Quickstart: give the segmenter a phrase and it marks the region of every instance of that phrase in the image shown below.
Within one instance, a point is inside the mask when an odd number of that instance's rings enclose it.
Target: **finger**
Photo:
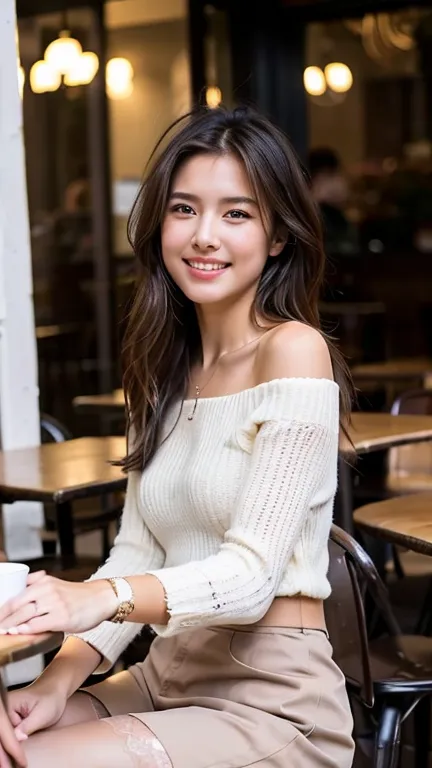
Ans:
[[[24,592],[23,592],[10,602],[11,613],[15,613],[30,603],[37,602],[48,596],[53,594],[54,590],[54,580],[49,576],[45,576],[44,578],[25,588]]]
[[[9,718],[14,728],[15,728],[21,724],[22,718],[20,714],[17,711],[9,709],[8,712]]]
[[[9,600],[1,606],[0,611],[0,626],[4,621],[4,620],[11,612],[12,600]]]
[[[20,741],[25,740],[34,733],[46,728],[46,716],[44,716],[43,708],[36,705],[30,712],[15,731],[19,730],[21,736],[16,735]]]
[[[64,631],[59,629],[58,625],[53,616],[48,613],[43,616],[37,617],[15,627],[11,627],[8,631],[8,634],[26,635],[31,634],[36,634],[55,631]]]
[[[31,619],[35,618],[39,609],[35,601],[24,608],[13,614],[5,620],[3,630],[0,634],[17,634],[12,630],[18,626],[27,622]]]
[[[20,728],[16,728],[15,731],[15,735],[18,741],[18,742],[22,742],[28,739],[28,735]]]
[[[0,768],[12,768],[12,765],[9,758],[0,743]]]
[[[31,618],[34,618],[36,611],[38,615],[43,615],[51,610],[53,610],[58,603],[58,597],[57,593],[48,581],[43,584],[36,584],[26,589],[26,597],[24,603],[24,599],[18,599],[10,604],[11,608],[7,615],[0,623],[0,634],[7,634],[4,630],[8,630],[12,627],[16,627],[18,624],[25,623]]]
[[[0,624],[4,624],[4,620],[7,620],[9,616],[14,614],[30,603],[40,600],[47,595],[52,594],[53,590],[52,582],[42,579],[37,582],[29,586],[17,597],[5,604],[0,610]]]
[[[29,586],[35,583],[43,578],[47,575],[45,570],[43,570],[32,573],[30,573],[27,578],[27,585]]]
[[[1,744],[7,754],[14,759],[17,764],[24,767],[26,766],[26,760],[23,749],[17,739],[10,723],[2,720],[1,727]]]

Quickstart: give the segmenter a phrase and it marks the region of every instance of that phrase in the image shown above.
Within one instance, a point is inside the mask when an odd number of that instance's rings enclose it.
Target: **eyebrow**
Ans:
[[[234,196],[230,197],[225,197],[220,200],[221,203],[226,204],[250,204],[258,207],[257,201],[252,198],[245,196]],[[170,199],[178,199],[187,200],[193,202],[199,202],[199,197],[192,194],[179,191],[175,191],[170,195]]]

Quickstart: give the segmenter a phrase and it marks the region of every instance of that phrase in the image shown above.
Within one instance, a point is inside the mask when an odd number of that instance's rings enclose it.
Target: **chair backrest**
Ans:
[[[350,689],[354,691],[367,706],[373,706],[373,692],[368,649],[366,620],[361,600],[358,595],[359,587],[345,552],[332,538],[329,543],[329,550],[330,560],[328,577],[331,585],[332,591],[331,595],[325,602],[326,623],[333,650],[334,659],[344,674]]]
[[[402,393],[394,402],[391,408],[391,414],[394,415],[406,414],[415,415],[432,415],[432,390],[426,389],[413,389]]]
[[[364,605],[364,596],[367,589],[381,614],[390,634],[400,634],[400,630],[390,606],[387,591],[372,561],[360,545],[348,534],[333,524],[329,544],[330,563],[328,575],[332,589],[332,594],[325,604],[327,626],[334,653],[334,658],[346,677],[348,684],[366,706],[373,707],[374,699],[369,654],[367,624]]]
[[[73,438],[71,432],[58,420],[47,414],[43,413],[40,415],[41,435],[42,443],[51,442],[59,443]]]
[[[419,475],[423,474],[427,475],[432,473],[432,444],[427,442],[391,448],[388,455],[389,484],[391,487],[391,476]],[[391,408],[392,415],[432,415],[432,390],[424,389],[407,390],[396,399]]]

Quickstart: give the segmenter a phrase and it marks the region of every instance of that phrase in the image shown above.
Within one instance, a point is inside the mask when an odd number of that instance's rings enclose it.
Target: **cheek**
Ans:
[[[176,251],[182,249],[190,236],[189,234],[188,227],[184,225],[186,222],[173,221],[167,220],[162,227],[161,236],[162,252],[167,255],[171,254],[174,255]]]
[[[247,263],[251,264],[256,264],[266,260],[269,252],[269,245],[267,237],[260,226],[252,226],[247,228],[238,227],[231,235],[231,246],[238,258],[247,259]]]

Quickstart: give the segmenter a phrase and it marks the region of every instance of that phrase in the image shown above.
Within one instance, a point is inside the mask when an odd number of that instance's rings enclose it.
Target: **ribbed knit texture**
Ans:
[[[108,562],[91,578],[153,573],[164,586],[170,618],[167,626],[153,627],[160,635],[169,636],[191,627],[253,623],[265,615],[274,597],[298,594],[324,599],[331,593],[328,581],[328,541],[336,485],[339,424],[339,391],[337,385],[329,380],[292,378],[272,381],[233,395],[200,399],[192,422],[187,418],[193,409],[192,399],[172,409],[164,426],[163,439],[156,455],[143,474],[130,473],[122,524]],[[141,625],[128,622],[120,626],[106,623],[79,636],[103,653],[106,661],[99,671],[106,669],[140,631]]]

